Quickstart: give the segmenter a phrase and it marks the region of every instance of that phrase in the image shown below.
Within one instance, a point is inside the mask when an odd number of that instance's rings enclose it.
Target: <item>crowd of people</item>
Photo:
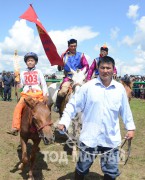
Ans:
[[[132,88],[131,86],[132,90],[132,97],[136,98],[145,99],[145,76],[135,75],[131,75],[125,74],[127,75],[122,76],[124,77],[118,76],[117,79],[119,82],[122,78],[127,77],[130,82],[132,83]]]

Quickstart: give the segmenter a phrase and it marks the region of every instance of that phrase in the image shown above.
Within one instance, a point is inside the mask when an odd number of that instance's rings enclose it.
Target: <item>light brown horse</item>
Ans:
[[[51,114],[49,109],[46,103],[45,102],[41,102],[37,100],[34,101],[31,97],[29,97],[25,99],[26,107],[23,109],[21,125],[20,137],[22,149],[22,159],[20,164],[18,168],[22,170],[24,166],[28,163],[30,164],[29,175],[29,180],[34,180],[33,173],[34,162],[35,160],[36,154],[39,150],[39,147],[38,147],[41,140],[42,138],[43,140],[45,145],[47,145],[52,141],[54,141],[54,138],[53,133],[51,127],[52,123],[50,117],[51,119]],[[28,158],[27,151],[27,144],[29,139],[31,139],[33,142],[31,153],[29,157]]]
[[[132,90],[133,84],[129,79],[128,81],[122,78],[121,81],[121,82],[123,85],[126,91],[126,92],[128,99],[129,103],[131,100],[133,91]]]

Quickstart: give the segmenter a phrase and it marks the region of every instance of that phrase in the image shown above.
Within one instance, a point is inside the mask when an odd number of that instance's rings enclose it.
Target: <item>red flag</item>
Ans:
[[[45,29],[38,18],[37,14],[36,13],[31,4],[30,5],[30,6],[25,13],[20,16],[20,18],[25,19],[27,20],[35,23],[41,40],[43,47],[48,58],[52,66],[53,65],[61,65],[62,67],[63,63],[63,60],[62,60],[57,52],[57,50],[53,42]]]

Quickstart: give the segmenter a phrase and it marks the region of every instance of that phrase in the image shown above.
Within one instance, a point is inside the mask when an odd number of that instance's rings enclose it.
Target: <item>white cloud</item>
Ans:
[[[78,26],[67,29],[63,31],[50,31],[49,33],[51,37],[56,45],[59,53],[61,53],[67,49],[67,41],[72,38],[77,39],[78,43],[78,44],[85,40],[88,40],[96,37],[100,34],[97,32],[93,32],[91,28],[92,27],[87,26],[81,27],[76,27]]]
[[[20,61],[20,66],[21,70],[25,69],[26,66],[23,60],[23,56],[28,52],[32,51],[37,53],[39,57],[39,61],[37,65],[37,67],[43,71],[43,73],[48,73],[55,72],[56,70],[56,66],[51,66],[46,56],[41,43],[39,36],[34,34],[34,30],[30,27],[27,24],[25,20],[19,20],[21,21],[16,21],[12,27],[9,31],[9,36],[5,37],[4,41],[0,43],[0,61],[2,65],[0,67],[0,71],[4,70],[13,70],[13,56],[15,49],[16,51],[17,48]],[[82,42],[82,41],[90,39],[96,37],[100,33],[92,31],[91,27],[85,26],[83,27],[74,27],[67,29],[63,31],[50,31],[49,34],[53,41],[56,46],[59,53],[60,55],[67,47],[67,41],[71,38],[76,38],[78,41],[78,43]]]
[[[133,18],[133,19],[137,18],[138,15],[137,11],[138,13],[139,7],[138,5],[130,5],[128,10],[127,15],[129,18]]]
[[[145,75],[145,42],[145,16],[143,16],[138,19],[135,19],[136,18],[137,18],[137,12],[139,8],[136,4],[136,6],[131,5],[133,6],[130,6],[130,13],[128,13],[129,17],[134,17],[134,22],[135,28],[135,29],[132,36],[128,35],[126,35],[123,39],[120,44],[130,46],[131,49],[132,47],[132,53],[134,53],[134,58],[129,61],[132,62],[131,65],[124,64],[122,72],[129,71],[130,74],[138,74]]]
[[[143,74],[144,75],[143,73],[145,69],[142,65],[143,64],[137,64],[135,65],[130,66],[126,65],[122,66],[122,71],[121,69],[122,74],[136,75],[138,75]]]
[[[111,38],[112,40],[113,38],[113,40],[117,38],[118,36],[118,34],[120,30],[118,27],[114,27],[116,28],[112,28],[111,31],[111,36],[110,34]]]
[[[4,54],[11,53],[13,53],[16,48],[19,52],[24,53],[32,50],[39,53],[42,51],[41,45],[38,36],[35,37],[34,34],[34,30],[32,28],[28,27],[25,20],[19,20],[21,21],[16,21],[12,27],[9,31],[9,36],[4,39],[4,42],[0,43],[0,48]]]
[[[138,31],[144,33],[145,33],[145,16],[143,16],[137,21],[136,22],[136,27],[137,25],[136,29],[137,33]]]
[[[122,76],[126,74],[131,75],[145,75],[145,69],[142,63],[141,59],[136,58],[129,61],[133,63],[129,64],[127,64],[127,63],[120,59],[117,59],[115,60],[118,74],[118,76]],[[145,65],[145,63],[143,64]]]
[[[125,36],[122,41],[121,44],[127,44],[129,46],[133,45],[134,41],[135,40],[128,36]]]

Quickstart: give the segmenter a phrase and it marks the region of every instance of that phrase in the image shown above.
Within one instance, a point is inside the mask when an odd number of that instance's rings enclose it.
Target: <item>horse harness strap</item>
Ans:
[[[73,93],[74,91],[77,85],[78,86],[82,86],[78,83],[77,83],[75,84],[74,84],[72,88],[73,89]]]
[[[129,139],[125,139],[123,143],[120,148],[121,150],[127,141],[128,142],[127,155],[127,157],[124,163],[124,165],[126,165],[130,155],[131,151],[131,139],[127,140]]]
[[[122,140],[121,145],[118,145],[121,147],[117,149],[119,150],[120,152],[122,148],[123,150],[123,146],[127,143],[125,142],[128,142],[127,154],[127,158],[125,160],[124,165],[123,163],[124,167],[127,163],[131,152],[131,139],[124,139],[126,140]],[[78,146],[77,147],[78,149],[84,152],[89,155],[92,155],[103,156],[113,151],[113,150],[117,148],[117,147],[111,149],[105,152],[100,154],[96,153],[90,153],[82,149]],[[76,143],[75,142],[72,138],[70,138],[69,134],[66,133],[68,132],[63,131],[63,132],[69,139],[72,143]],[[57,127],[56,130],[58,130]]]
[[[43,125],[39,128],[37,130],[38,132],[42,130],[43,128],[47,126],[50,126],[54,123],[50,120],[50,122],[48,122]]]

